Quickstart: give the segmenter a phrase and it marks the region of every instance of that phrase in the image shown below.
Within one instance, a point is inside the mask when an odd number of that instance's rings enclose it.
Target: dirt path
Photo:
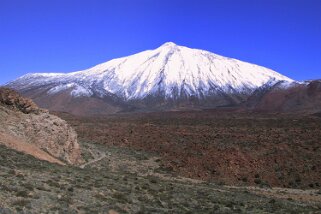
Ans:
[[[314,189],[307,190],[295,189],[282,188],[274,187],[269,189],[254,187],[245,187],[227,186],[227,188],[234,189],[245,189],[251,192],[259,195],[263,195],[268,197],[282,199],[286,199],[293,200],[306,203],[321,203],[321,197],[320,190]]]
[[[102,160],[103,159],[107,157],[108,156],[104,153],[103,155],[98,158],[92,159],[94,160],[89,161],[86,163],[79,166],[79,167],[83,169],[84,168],[89,165],[91,165],[97,162]]]

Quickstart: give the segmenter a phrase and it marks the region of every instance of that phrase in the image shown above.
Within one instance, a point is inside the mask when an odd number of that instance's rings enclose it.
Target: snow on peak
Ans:
[[[167,42],[165,43],[158,48],[172,48],[177,47],[179,46],[172,42]]]
[[[102,96],[105,94],[114,94],[125,99],[141,99],[149,95],[161,95],[167,98],[174,98],[183,95],[200,97],[209,96],[218,93],[249,93],[253,91],[257,88],[271,81],[284,81],[291,82],[294,81],[272,70],[260,66],[221,56],[207,51],[179,46],[172,42],[168,42],[154,50],[148,50],[126,57],[111,60],[86,70],[67,74],[39,74],[27,75],[9,84],[14,86],[25,87],[52,85],[54,86],[47,92],[53,94],[67,89],[71,89],[71,96],[91,96],[95,94]]]

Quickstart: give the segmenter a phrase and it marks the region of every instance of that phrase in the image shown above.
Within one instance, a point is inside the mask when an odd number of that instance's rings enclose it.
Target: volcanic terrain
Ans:
[[[166,43],[158,48],[102,63],[89,69],[65,74],[57,73],[27,74],[5,85],[9,88],[0,88],[0,213],[106,213],[110,214],[125,213],[321,213],[321,80],[296,81],[267,68],[201,50],[188,48],[171,43]]]

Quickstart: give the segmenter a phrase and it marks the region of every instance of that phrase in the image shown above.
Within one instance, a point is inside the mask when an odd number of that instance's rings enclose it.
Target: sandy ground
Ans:
[[[36,146],[32,144],[27,143],[15,136],[10,135],[3,133],[0,132],[0,144],[2,144],[8,147],[16,150],[33,156],[41,160],[44,160],[53,163],[64,165],[64,163],[57,159],[53,157],[47,153]]]

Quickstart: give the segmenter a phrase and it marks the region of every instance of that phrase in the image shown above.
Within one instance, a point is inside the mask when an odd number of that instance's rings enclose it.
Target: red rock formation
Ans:
[[[79,145],[77,141],[77,134],[65,121],[56,116],[49,114],[48,110],[41,109],[29,99],[22,97],[16,92],[12,90],[4,88],[0,88],[0,143],[4,144],[15,149],[32,155],[38,158],[53,162],[60,163],[77,164],[81,162],[81,153]]]

